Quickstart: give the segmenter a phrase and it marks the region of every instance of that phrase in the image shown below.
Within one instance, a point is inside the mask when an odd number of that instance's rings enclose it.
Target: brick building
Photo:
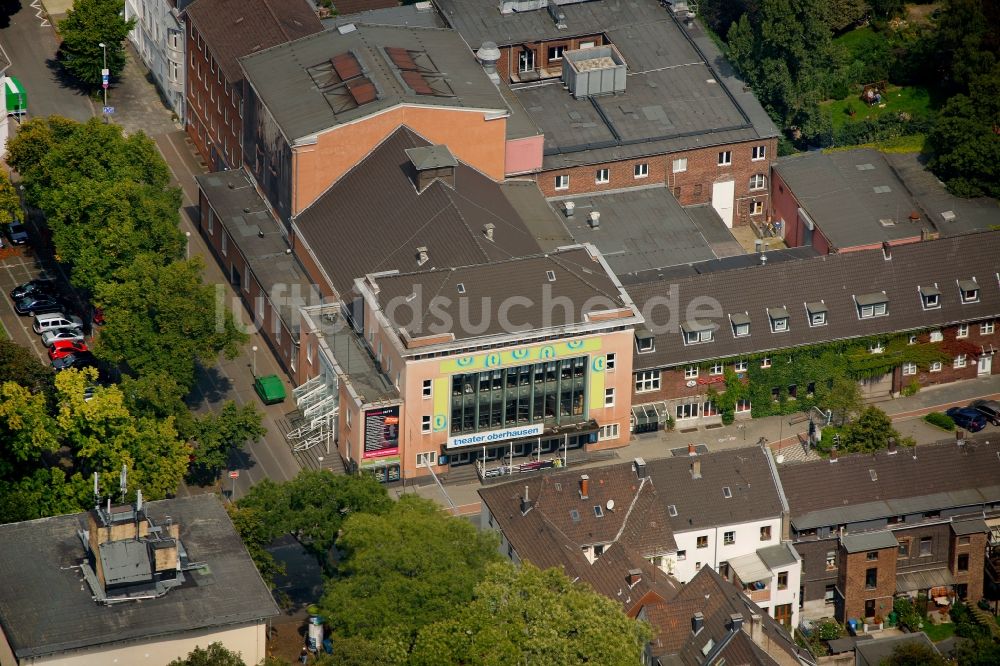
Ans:
[[[243,74],[237,62],[239,58],[322,30],[323,26],[306,0],[199,0],[187,7],[183,15],[187,23],[186,50],[186,130],[202,158],[212,170],[239,167],[242,163]]]
[[[508,88],[545,134],[543,164],[535,176],[545,196],[570,196],[659,183],[668,186],[682,204],[711,203],[727,226],[766,219],[770,165],[776,154],[778,131],[755,98],[738,79],[710,39],[692,22],[684,23],[653,0],[632,3],[598,2],[547,4],[533,0],[501,3],[501,12],[492,0],[443,0],[439,4],[444,17],[482,57],[496,44],[495,65],[500,84]],[[596,72],[612,84],[610,88],[595,87]]]
[[[725,391],[725,371],[733,371],[740,380],[755,375],[755,383],[746,384],[757,400],[783,401],[812,399],[821,376],[801,378],[801,384],[769,383],[798,349],[822,350],[824,345],[844,345],[858,339],[859,354],[885,354],[884,374],[867,378],[862,387],[867,397],[875,398],[897,393],[912,382],[929,385],[1000,372],[992,358],[1000,344],[996,326],[1000,311],[1000,287],[995,258],[1000,249],[1000,232],[983,232],[875,250],[796,259],[774,253],[743,267],[727,270],[726,261],[718,262],[717,271],[709,261],[700,273],[666,272],[661,280],[631,285],[627,288],[647,318],[645,329],[636,333],[634,405],[637,428],[656,428],[670,415],[680,428],[720,421],[719,408],[709,400],[709,388]],[[748,417],[754,413],[753,397],[737,402],[735,417]],[[917,349],[922,347],[930,360],[920,360]],[[914,361],[904,361],[912,344]]]
[[[840,620],[886,617],[896,596],[924,596],[944,607],[961,598],[972,604],[983,597],[985,561],[989,528],[984,520],[1000,517],[1000,495],[995,484],[1000,445],[977,438],[960,446],[953,440],[912,449],[892,449],[872,454],[842,456],[832,461],[784,464],[778,471],[790,508],[792,540],[803,561],[802,598],[804,617],[813,618],[834,614]]]

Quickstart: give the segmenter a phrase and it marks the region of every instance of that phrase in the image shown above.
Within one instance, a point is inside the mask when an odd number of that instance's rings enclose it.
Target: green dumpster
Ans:
[[[16,78],[8,75],[5,80],[6,109],[8,114],[17,115],[24,115],[27,111],[27,94],[21,82]]]
[[[283,402],[286,396],[284,385],[277,375],[270,375],[257,377],[254,384],[254,389],[263,402],[267,405],[275,404]]]

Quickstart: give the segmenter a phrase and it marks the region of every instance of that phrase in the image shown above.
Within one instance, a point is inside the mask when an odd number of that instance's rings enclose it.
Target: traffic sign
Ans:
[[[239,470],[229,471],[229,476],[231,479],[235,479],[239,478],[240,474]]]
[[[103,113],[106,115],[113,115],[115,112],[115,107],[113,106],[104,106],[103,109]]]
[[[105,68],[101,70],[102,82],[102,87],[105,89],[109,87],[109,73],[110,75],[109,69]]]

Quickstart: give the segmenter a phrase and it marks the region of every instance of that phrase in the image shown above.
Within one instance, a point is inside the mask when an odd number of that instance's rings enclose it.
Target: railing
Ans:
[[[745,594],[754,602],[766,602],[771,600],[771,588],[765,588],[760,590],[754,589],[745,590]]]
[[[476,459],[475,464],[478,475],[481,480],[492,479],[515,474],[531,472],[563,466],[564,462],[561,456],[552,458],[531,460],[512,465],[501,463],[492,468],[488,468],[485,461]]]

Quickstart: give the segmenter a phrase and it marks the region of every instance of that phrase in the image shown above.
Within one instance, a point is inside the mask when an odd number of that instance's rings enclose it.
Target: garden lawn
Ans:
[[[929,114],[930,104],[930,94],[926,88],[915,86],[904,87],[889,85],[882,99],[883,108],[878,105],[870,106],[860,100],[860,89],[846,98],[822,103],[830,111],[833,128],[835,132],[848,123],[862,121],[869,118],[873,119],[886,114],[909,113],[913,119],[924,118]],[[849,106],[853,107],[856,113],[853,118],[846,112]]]
[[[955,626],[953,623],[933,624],[925,621],[922,631],[927,634],[928,638],[935,643],[946,639],[950,637],[954,634]]]

